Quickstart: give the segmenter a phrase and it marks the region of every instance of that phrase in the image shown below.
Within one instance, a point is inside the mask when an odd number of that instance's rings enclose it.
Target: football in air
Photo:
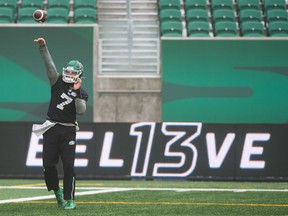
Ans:
[[[38,9],[34,11],[33,16],[33,17],[36,22],[43,23],[47,20],[47,12],[44,10]]]

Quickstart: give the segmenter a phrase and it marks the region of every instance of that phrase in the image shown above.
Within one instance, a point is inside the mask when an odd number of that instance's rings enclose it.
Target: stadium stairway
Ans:
[[[158,73],[159,49],[159,24],[157,0],[97,0],[99,32],[100,34],[99,46],[99,50],[101,50],[99,57],[99,67],[100,73],[111,74],[153,74]]]

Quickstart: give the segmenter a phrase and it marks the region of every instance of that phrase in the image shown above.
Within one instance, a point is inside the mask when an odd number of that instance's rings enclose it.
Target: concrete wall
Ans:
[[[101,70],[98,62],[101,62],[102,52],[101,54],[102,49],[99,42],[99,32],[98,25],[95,25],[94,32],[94,53],[99,55],[94,56],[93,101],[93,122],[141,122],[146,121],[161,122],[162,114],[161,110],[162,104],[162,95],[161,93],[162,89],[161,85],[162,85],[161,75],[129,75],[124,76],[123,74],[115,75],[105,75],[101,74]]]
[[[150,121],[161,122],[161,108],[162,104],[161,97],[161,76],[147,77],[134,77],[124,76],[113,77],[97,75],[94,78],[94,113],[93,122],[129,122]]]

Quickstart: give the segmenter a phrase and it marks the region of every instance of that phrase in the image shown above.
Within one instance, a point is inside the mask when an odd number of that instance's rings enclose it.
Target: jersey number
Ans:
[[[61,110],[63,110],[65,105],[66,105],[70,104],[73,100],[73,99],[69,97],[69,96],[64,93],[61,95],[62,100],[63,99],[65,99],[65,101],[57,105],[57,108]]]

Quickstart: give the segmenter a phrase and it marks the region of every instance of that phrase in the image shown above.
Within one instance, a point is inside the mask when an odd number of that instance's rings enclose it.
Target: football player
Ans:
[[[53,190],[57,200],[58,206],[67,209],[73,209],[76,207],[75,198],[75,175],[74,166],[76,143],[76,131],[79,129],[76,118],[77,114],[83,114],[86,110],[86,103],[88,100],[88,96],[85,90],[81,89],[83,70],[83,66],[78,60],[70,60],[63,68],[62,74],[58,73],[53,60],[51,56],[44,38],[38,38],[33,41],[37,43],[47,71],[47,75],[51,86],[51,95],[46,122],[37,129],[38,133],[43,134],[43,156],[44,178],[48,191]],[[59,179],[56,166],[60,157],[62,161],[64,174],[63,185],[63,190],[59,185]]]

